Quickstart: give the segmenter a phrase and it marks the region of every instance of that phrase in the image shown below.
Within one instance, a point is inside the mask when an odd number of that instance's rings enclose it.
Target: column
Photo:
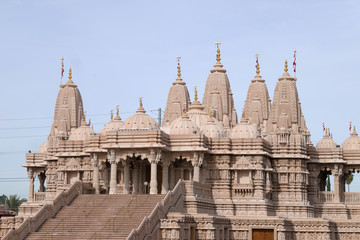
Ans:
[[[123,160],[122,162],[124,169],[124,175],[123,180],[124,178],[123,187],[123,193],[125,194],[129,194],[130,192],[129,182],[130,178],[130,167],[128,162],[127,159]]]
[[[28,177],[30,182],[29,187],[29,202],[33,202],[34,200],[34,180],[33,171],[32,169],[28,169]]]
[[[110,150],[110,151],[108,154],[108,158],[111,165],[110,180],[110,187],[109,194],[117,194],[117,166],[116,159],[115,150]]]
[[[336,164],[335,164],[333,172],[334,180],[334,202],[339,202],[343,199],[341,197],[342,193],[340,189],[341,179],[341,177],[343,173],[342,168],[343,170],[343,166],[341,164],[340,166]]]
[[[154,150],[151,150],[149,161],[151,165],[151,171],[150,188],[150,194],[157,194],[158,190],[157,189],[158,182],[157,184],[157,164],[160,160],[161,156],[161,151],[158,151],[156,154]]]
[[[40,182],[40,187],[39,191],[41,192],[45,192],[44,181],[45,183],[45,175],[44,173],[40,173],[38,177]]]
[[[164,161],[163,163],[162,180],[162,187],[161,194],[166,194],[168,192],[169,188],[169,181],[168,177],[169,167],[170,164],[169,161]]]
[[[193,177],[192,181],[200,182],[200,167],[203,161],[204,155],[203,153],[194,153],[194,158],[192,162],[193,168],[194,166]]]
[[[93,186],[95,189],[95,194],[100,194],[99,185],[99,170],[97,154],[95,153],[96,154],[91,154],[91,163],[93,166]]]
[[[133,176],[133,190],[132,194],[138,194],[139,192],[138,187],[139,183],[138,179],[139,180],[138,172],[139,168],[139,164],[138,163],[134,163]]]

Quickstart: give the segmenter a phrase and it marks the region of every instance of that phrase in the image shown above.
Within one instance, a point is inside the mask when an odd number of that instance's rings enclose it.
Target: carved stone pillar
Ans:
[[[40,188],[39,191],[41,192],[45,192],[45,188],[44,184],[45,180],[45,175],[44,173],[40,173],[38,176],[40,184]]]
[[[95,189],[95,194],[100,194],[99,185],[99,170],[97,154],[95,153],[93,154],[91,154],[91,163],[93,167],[93,186]]]
[[[151,150],[150,157],[149,161],[151,165],[151,171],[150,188],[150,194],[157,194],[158,190],[157,189],[158,182],[157,184],[157,164],[160,160],[161,156],[161,151],[159,150],[156,154],[154,150]]]
[[[139,192],[138,188],[139,186],[139,174],[138,176],[139,169],[139,165],[138,163],[134,163],[133,176],[133,190],[132,194],[138,194]]]
[[[204,155],[203,153],[194,153],[194,158],[192,162],[192,164],[194,168],[193,177],[193,181],[200,182],[200,167],[203,161]]]
[[[117,194],[117,168],[116,157],[115,150],[110,150],[108,153],[108,158],[111,165],[110,180],[110,187],[109,194]]]
[[[170,162],[169,161],[165,161],[163,162],[162,179],[162,187],[161,194],[166,194],[169,190],[169,177],[168,179],[169,168]]]
[[[124,175],[123,180],[124,178],[123,187],[123,193],[125,194],[129,194],[130,192],[129,179],[130,181],[130,167],[128,162],[127,159],[123,160],[122,162],[124,170]]]
[[[32,169],[28,169],[28,176],[30,184],[29,185],[29,202],[33,202],[34,200],[34,176],[33,171]]]
[[[333,173],[334,179],[334,202],[338,202],[342,201],[342,196],[341,198],[342,193],[340,189],[341,189],[341,177],[343,174],[343,166],[341,165],[335,164]]]

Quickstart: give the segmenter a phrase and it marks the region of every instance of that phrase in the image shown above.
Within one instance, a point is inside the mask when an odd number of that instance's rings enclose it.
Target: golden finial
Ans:
[[[212,107],[209,107],[209,117],[212,118],[213,117],[212,114],[213,116],[212,111]]]
[[[139,97],[140,103],[140,108],[144,107],[143,106],[142,99],[144,97]]]
[[[179,56],[177,56],[177,60],[178,64],[177,68],[178,70],[178,75],[177,73],[178,78],[181,78],[181,72],[180,61],[181,57]]]
[[[111,111],[111,120],[113,120],[113,109],[109,110]]]
[[[183,111],[185,115],[187,113],[186,108],[186,102],[182,103],[184,104],[184,108]]]
[[[242,111],[243,109],[242,118],[245,118],[245,107],[244,108],[243,106]]]
[[[288,64],[286,59],[285,62],[285,67],[284,71],[287,72],[288,72]]]
[[[326,137],[328,133],[328,128],[326,128],[325,135]]]
[[[194,97],[195,101],[198,101],[198,94],[197,89],[197,85],[192,86],[194,87],[195,95],[195,99]]]
[[[356,126],[354,124],[354,132],[356,132]]]
[[[117,112],[116,115],[119,116],[119,104],[116,104],[116,108]]]
[[[86,123],[86,115],[87,111],[85,109],[84,113],[83,118]]]
[[[331,132],[331,138],[333,138],[333,134]]]
[[[222,43],[218,41],[214,43],[216,44],[214,45],[217,45],[217,59],[216,57],[217,63],[220,63],[221,60],[220,55],[220,50],[219,45]]]
[[[69,68],[69,78],[68,76],[69,80],[72,80],[72,70],[73,69]]]
[[[258,59],[259,53],[254,54],[256,55],[256,70],[257,68],[256,74],[259,75],[260,73],[260,68]]]

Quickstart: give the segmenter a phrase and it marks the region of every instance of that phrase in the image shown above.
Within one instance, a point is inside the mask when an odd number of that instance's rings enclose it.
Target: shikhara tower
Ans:
[[[145,110],[146,101],[141,99],[136,113],[123,121],[120,116],[121,104],[116,106],[116,116],[111,118],[107,125],[97,133],[86,122],[80,93],[69,71],[69,82],[61,85],[56,102],[53,124],[47,141],[40,146],[38,153],[26,153],[26,165],[29,181],[29,202],[21,204],[19,217],[1,218],[1,236],[10,231],[4,239],[19,239],[28,235],[28,239],[45,239],[47,235],[65,238],[104,239],[195,239],[335,239],[360,239],[360,193],[345,192],[345,180],[355,171],[360,171],[360,138],[354,128],[350,136],[341,146],[335,143],[330,133],[326,132],[315,148],[310,139],[310,132],[306,125],[296,84],[297,79],[289,74],[286,60],[284,72],[277,82],[271,103],[266,83],[260,74],[260,64],[257,58],[255,77],[250,82],[241,118],[238,122],[229,80],[221,61],[218,41],[216,62],[206,81],[203,102],[199,101],[198,93],[195,85],[195,97],[191,101],[186,84],[181,77],[181,66],[178,60],[178,78],[171,84],[161,127]],[[334,176],[333,191],[326,191],[325,186],[329,175]],[[34,192],[34,180],[37,176],[40,180],[40,192]]]

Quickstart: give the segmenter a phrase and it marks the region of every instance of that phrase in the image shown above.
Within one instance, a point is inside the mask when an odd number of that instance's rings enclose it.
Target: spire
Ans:
[[[259,75],[260,73],[260,68],[258,59],[259,53],[254,54],[256,55],[256,74]]]
[[[181,70],[180,61],[181,57],[179,56],[177,56],[177,60],[178,64],[177,63],[178,67],[177,65],[178,73],[177,74],[178,78],[177,79],[181,80]]]
[[[194,99],[197,103],[198,99],[198,94],[197,89],[197,85],[192,86],[194,87],[195,95]]]
[[[111,120],[113,120],[113,109],[109,110],[111,111]]]
[[[116,115],[115,120],[121,120],[121,119],[119,115],[119,104],[116,104]]]
[[[285,62],[285,66],[284,70],[287,74],[288,70],[288,64],[286,59]]]
[[[220,54],[220,50],[219,45],[222,43],[218,41],[214,43],[217,45],[217,53],[216,57],[217,63],[221,64],[220,63],[221,59]]]
[[[139,97],[139,107],[137,111],[135,112],[140,113],[145,113],[146,112],[143,107],[142,98],[144,97]]]

